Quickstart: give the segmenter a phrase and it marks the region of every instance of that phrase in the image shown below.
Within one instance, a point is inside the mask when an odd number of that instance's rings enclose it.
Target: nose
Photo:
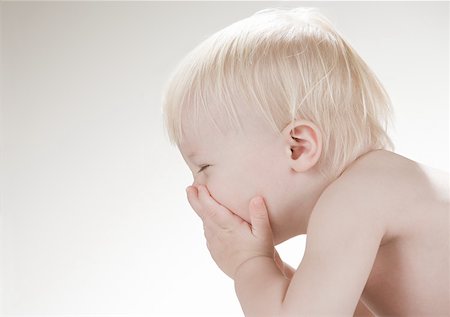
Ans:
[[[197,181],[199,180],[194,179],[191,185],[192,186],[197,186],[201,184]]]
[[[201,179],[200,175],[196,174],[198,175],[193,175],[193,179],[192,179],[193,181],[191,186],[196,186],[201,185],[202,181],[201,183]]]
[[[191,186],[195,186],[196,187],[200,185],[202,185],[206,186],[207,185],[201,182],[197,181],[194,180]]]

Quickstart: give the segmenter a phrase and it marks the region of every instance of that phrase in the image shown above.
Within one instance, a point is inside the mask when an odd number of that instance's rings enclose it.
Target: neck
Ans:
[[[290,218],[283,220],[285,224],[276,236],[277,240],[274,244],[278,244],[298,235],[306,234],[310,216],[317,202],[324,191],[335,179],[326,179],[323,175],[316,171],[312,171],[298,176],[294,185],[294,188],[300,189],[295,193],[297,198],[293,200],[291,206],[288,206],[289,212],[285,215]]]

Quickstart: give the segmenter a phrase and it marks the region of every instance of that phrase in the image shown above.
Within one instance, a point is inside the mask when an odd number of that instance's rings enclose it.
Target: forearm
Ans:
[[[277,316],[281,309],[284,297],[289,286],[290,281],[278,268],[274,260],[268,257],[260,257],[249,260],[238,269],[234,280],[236,293],[244,313],[246,317],[259,316]]]

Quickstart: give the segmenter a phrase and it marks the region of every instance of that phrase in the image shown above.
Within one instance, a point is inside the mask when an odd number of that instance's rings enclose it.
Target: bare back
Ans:
[[[384,205],[387,211],[384,215],[387,233],[381,244],[360,301],[365,304],[375,316],[450,316],[450,297],[449,286],[450,282],[449,245],[450,239],[449,206],[449,173],[425,166],[395,153],[381,150],[364,155],[353,165],[354,175],[364,175],[365,169],[377,169],[377,181],[386,188],[385,197],[369,197],[371,203]]]

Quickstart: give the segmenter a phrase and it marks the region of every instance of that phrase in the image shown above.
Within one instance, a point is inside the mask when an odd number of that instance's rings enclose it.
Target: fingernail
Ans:
[[[258,198],[253,199],[253,202],[254,206],[259,207],[263,206],[263,199],[260,197],[256,197]]]

